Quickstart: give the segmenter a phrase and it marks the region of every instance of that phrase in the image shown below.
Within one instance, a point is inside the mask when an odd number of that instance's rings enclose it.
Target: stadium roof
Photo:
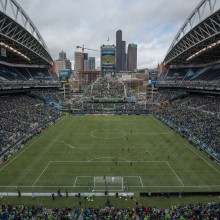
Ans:
[[[186,20],[178,32],[173,41],[165,57],[164,61],[165,65],[192,64],[203,64],[208,63],[215,62],[220,60],[220,2],[215,0],[202,0]]]
[[[0,54],[1,60],[7,62],[11,63],[28,64],[34,64],[45,65],[52,64],[52,58],[44,41],[41,35],[31,20],[25,12],[15,0],[0,0],[0,46],[1,50]]]

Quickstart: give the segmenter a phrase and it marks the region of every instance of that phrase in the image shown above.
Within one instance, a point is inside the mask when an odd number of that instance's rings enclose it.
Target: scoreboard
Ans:
[[[116,47],[113,45],[102,45],[101,48],[101,64],[102,74],[105,75],[110,73],[111,74],[115,74],[116,57]]]
[[[157,83],[158,73],[156,72],[150,72],[149,75],[149,83],[152,84],[156,84]]]

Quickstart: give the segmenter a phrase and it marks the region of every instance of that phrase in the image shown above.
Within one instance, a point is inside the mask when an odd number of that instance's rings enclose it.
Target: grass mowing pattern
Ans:
[[[110,176],[123,177],[123,186],[124,190],[137,193],[143,191],[220,191],[220,170],[219,166],[210,160],[199,151],[190,145],[156,119],[150,116],[77,116],[69,115],[64,117],[54,125],[48,128],[40,135],[28,142],[24,148],[19,151],[11,158],[9,163],[4,163],[0,165],[0,192],[17,192],[17,187],[24,192],[51,192],[56,191],[59,187],[63,190],[67,189],[70,192],[86,192],[90,189],[94,189],[94,177]],[[109,186],[108,190],[114,191],[114,187]]]

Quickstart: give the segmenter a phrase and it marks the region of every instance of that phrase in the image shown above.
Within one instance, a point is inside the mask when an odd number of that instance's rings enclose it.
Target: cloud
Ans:
[[[99,50],[102,44],[106,44],[109,36],[109,44],[115,44],[116,32],[120,28],[123,32],[123,39],[127,44],[135,42],[138,46],[138,68],[149,68],[156,67],[158,63],[162,61],[174,37],[185,20],[201,0],[193,0],[189,1],[181,0],[112,0],[108,1],[100,0],[33,0],[17,0],[20,5],[26,12],[42,35],[52,55],[53,59],[57,59],[60,51],[64,50],[70,60],[74,60],[74,53],[77,45]],[[90,56],[95,56],[97,59],[97,65],[100,65],[100,54],[96,52],[88,51]]]

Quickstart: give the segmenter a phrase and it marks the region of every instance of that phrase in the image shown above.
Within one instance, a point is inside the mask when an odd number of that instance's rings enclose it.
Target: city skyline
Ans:
[[[74,51],[82,51],[76,48],[77,45],[99,50],[102,44],[116,44],[116,40],[115,35],[116,31],[121,29],[123,33],[123,38],[128,43],[133,43],[138,45],[137,53],[138,55],[138,68],[151,68],[157,66],[158,63],[162,61],[171,43],[179,29],[195,7],[199,4],[200,0],[193,0],[185,3],[185,0],[160,0],[156,1],[150,0],[116,0],[108,1],[96,0],[92,1],[86,0],[77,1],[65,0],[49,0],[45,1],[41,0],[17,0],[18,4],[22,7],[31,19],[41,34],[47,45],[54,60],[58,59],[58,54],[61,50],[65,51],[70,60],[74,61]],[[100,54],[94,51],[90,51],[88,56],[96,57],[97,64],[100,64]]]

